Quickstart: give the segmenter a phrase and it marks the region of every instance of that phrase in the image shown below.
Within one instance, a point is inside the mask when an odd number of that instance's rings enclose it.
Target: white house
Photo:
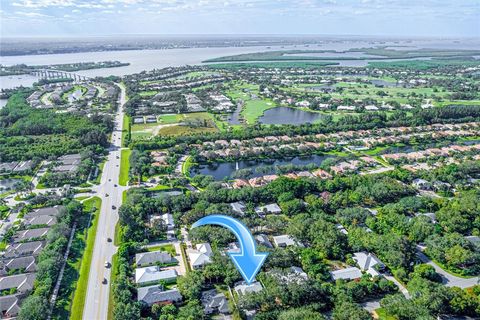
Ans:
[[[197,269],[201,268],[205,265],[211,263],[211,257],[213,253],[210,244],[206,243],[201,243],[196,245],[196,249],[187,249],[186,253],[187,253],[190,263],[191,268],[193,269]]]
[[[352,280],[361,278],[362,274],[361,270],[356,267],[351,267],[343,269],[337,270],[330,272],[333,279],[336,280],[341,279],[348,280]]]
[[[250,285],[246,284],[247,283],[243,281],[235,284],[234,288],[235,292],[239,295],[243,295],[247,293],[259,292],[263,290],[263,288],[260,282],[256,281],[251,283]]]
[[[281,212],[281,208],[276,203],[272,203],[264,206],[259,206],[255,208],[255,212],[261,217],[263,217],[267,214],[269,213],[274,214],[280,214]]]
[[[280,247],[284,248],[290,246],[296,245],[296,243],[294,239],[289,235],[280,235],[278,236],[273,236],[273,240],[276,247]]]
[[[353,256],[353,261],[354,259],[362,271],[365,271],[373,276],[376,276],[380,274],[378,270],[381,270],[385,268],[385,265],[374,255],[370,253],[362,252],[356,252]]]
[[[140,285],[144,285],[161,281],[170,282],[175,281],[178,275],[175,269],[163,270],[156,266],[149,266],[151,267],[137,268],[135,271],[135,279],[136,283]]]

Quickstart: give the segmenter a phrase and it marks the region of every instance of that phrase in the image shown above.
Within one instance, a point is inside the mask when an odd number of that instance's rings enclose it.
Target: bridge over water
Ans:
[[[75,81],[80,81],[90,79],[90,77],[85,76],[70,72],[60,70],[44,69],[38,69],[36,70],[31,72],[30,74],[38,77],[41,79],[66,79],[64,78],[72,79]]]

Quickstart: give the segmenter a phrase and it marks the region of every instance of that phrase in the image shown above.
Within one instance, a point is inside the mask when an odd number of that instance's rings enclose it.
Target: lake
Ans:
[[[319,120],[325,116],[321,114],[314,112],[306,111],[289,107],[276,107],[271,109],[266,110],[262,116],[257,120],[263,124],[287,124],[298,125],[308,123],[312,123]]]
[[[190,172],[191,176],[194,176],[198,174],[214,176],[212,177],[219,182],[225,178],[232,178],[235,172],[242,169],[249,169],[253,171],[249,176],[249,178],[254,177],[258,177],[270,174],[276,174],[274,166],[283,166],[290,165],[305,166],[311,164],[318,166],[322,164],[325,159],[332,158],[334,156],[324,155],[311,155],[309,156],[300,156],[291,158],[275,159],[246,160],[229,162],[202,164],[192,168]]]

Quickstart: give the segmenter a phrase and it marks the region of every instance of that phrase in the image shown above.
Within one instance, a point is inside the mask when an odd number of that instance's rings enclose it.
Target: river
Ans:
[[[413,40],[405,39],[386,41],[371,39],[367,40],[357,39],[340,39],[334,40],[329,39],[319,43],[306,46],[277,46],[267,47],[263,46],[241,47],[189,48],[181,49],[147,50],[134,50],[90,52],[58,54],[5,56],[0,57],[0,64],[8,66],[17,64],[38,65],[60,64],[86,62],[95,62],[113,60],[130,63],[130,65],[122,67],[77,71],[78,74],[90,77],[115,75],[121,76],[164,67],[201,64],[204,60],[225,56],[256,52],[279,50],[333,50],[340,51],[355,48],[361,48],[379,46],[390,46],[396,49],[408,48],[412,49],[425,48],[437,48],[476,49],[480,48],[480,40],[470,40],[466,41],[434,39],[421,39]],[[21,75],[19,76],[0,76],[0,89],[17,87],[21,85],[30,86],[38,79],[30,75]],[[365,66],[369,60],[341,60],[333,62],[338,62],[343,66]]]

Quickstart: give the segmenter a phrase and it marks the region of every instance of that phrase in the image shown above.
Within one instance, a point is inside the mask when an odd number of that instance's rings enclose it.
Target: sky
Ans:
[[[277,0],[135,0],[0,0],[1,37],[60,36],[64,37],[134,34],[299,34],[342,35],[411,36],[462,37],[480,37],[480,0],[301,0],[297,1]]]

